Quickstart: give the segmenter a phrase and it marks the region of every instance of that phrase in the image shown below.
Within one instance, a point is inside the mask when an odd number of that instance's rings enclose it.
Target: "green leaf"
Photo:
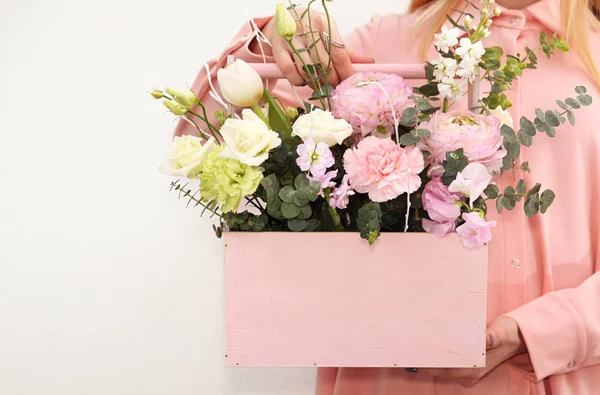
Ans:
[[[549,125],[544,121],[539,118],[536,118],[534,121],[534,125],[538,131],[539,130],[541,132],[547,132],[547,131]]]
[[[305,230],[308,224],[309,223],[305,220],[301,219],[291,219],[293,220],[288,220],[287,224],[289,229],[295,232],[301,232]]]
[[[554,126],[547,124],[546,127],[546,132],[549,137],[555,137],[556,133]]]
[[[275,201],[279,201],[278,194],[280,186],[279,182],[275,174],[271,174],[263,179],[261,183],[267,194],[267,204],[271,203]]]
[[[279,192],[279,198],[284,202],[288,203],[292,203],[293,201],[294,196],[296,192],[294,188],[290,186],[284,186]]]
[[[516,197],[516,193],[515,189],[511,186],[507,186],[504,192],[504,197],[507,198],[511,198]]]
[[[573,111],[569,111],[567,114],[568,119],[570,124],[575,127],[576,121]]]
[[[382,214],[380,206],[378,203],[367,203],[360,208],[358,212],[358,217],[357,224],[358,228],[361,233],[361,237],[368,240],[371,245],[377,238],[381,229],[381,224]]]
[[[437,96],[439,95],[438,84],[435,82],[433,82],[422,86],[418,88],[418,90],[422,95],[426,97]]]
[[[296,178],[294,182],[296,189],[300,189],[304,187],[308,187],[310,185],[310,181],[308,179],[305,174],[299,174]]]
[[[411,133],[406,133],[400,136],[400,144],[403,146],[407,146],[414,145],[420,142],[421,138],[420,136],[415,135]]]
[[[580,109],[581,107],[581,105],[576,99],[572,98],[568,98],[564,101],[566,101],[566,105],[567,104],[571,107],[575,109]]]
[[[515,196],[511,197],[508,197],[504,196],[500,199],[501,201],[503,206],[508,210],[513,210],[515,207],[517,202]]]
[[[458,173],[463,171],[469,163],[468,158],[464,154],[464,149],[461,148],[455,151],[446,153],[446,159],[443,163],[444,171],[445,169],[442,179],[443,183],[447,186],[451,184],[455,179]]]
[[[429,63],[426,64],[425,69],[426,78],[428,81],[432,81],[434,78],[434,66]]]
[[[301,208],[297,206],[293,203],[289,203],[283,202],[281,205],[281,212],[284,218],[289,219],[293,219],[297,217],[301,212]]]
[[[505,156],[503,159],[503,167],[500,169],[503,171],[507,171],[513,168],[514,166],[514,160],[508,156]]]
[[[313,214],[312,209],[310,205],[307,204],[301,207],[301,212],[298,217],[298,219],[305,219],[303,220],[309,219],[312,215]]]
[[[554,112],[550,110],[548,110],[547,112],[546,110],[545,116],[546,122],[550,125],[556,127],[560,126],[560,122],[558,118]]]
[[[267,203],[267,214],[274,218],[279,219],[279,220],[283,219],[283,216],[281,212],[281,206],[282,202],[281,201],[278,197],[276,200],[269,203]]]
[[[522,171],[527,172],[531,172],[530,168],[529,167],[529,162],[524,162],[520,167]]]
[[[524,207],[525,212],[528,217],[532,217],[536,215],[539,211],[540,209],[539,194],[537,193],[527,197]]]
[[[318,63],[316,64],[308,64],[302,67],[302,70],[308,74],[315,76],[316,75],[321,71],[323,70],[323,68],[322,64]]]
[[[518,140],[513,129],[506,125],[502,125],[501,132],[504,138],[504,147],[507,151],[508,157],[513,159],[517,158],[520,154],[520,145]]]
[[[538,108],[535,111],[537,118],[543,122],[545,122],[545,116],[543,110],[542,110]]]
[[[306,196],[308,197],[304,199],[298,197],[298,193],[297,192],[293,198],[293,203],[298,206],[300,207],[304,207],[306,205],[310,202],[309,197],[311,197],[310,189],[304,188],[306,189],[302,189],[302,190],[307,192]]]
[[[516,195],[517,201],[519,201],[524,197],[518,195],[525,195],[527,191],[527,186],[526,182],[522,179],[518,182],[516,189],[517,197]]]
[[[593,102],[592,96],[585,94],[583,95],[578,96],[578,99],[582,106],[590,106]]]
[[[425,129],[418,129],[416,132],[417,136],[421,137],[422,138],[427,138],[431,137],[431,133],[429,130]]]
[[[266,88],[263,94],[263,99],[264,103],[268,104],[269,108],[268,116],[271,129],[279,133],[283,141],[290,139],[292,135],[292,128],[289,120],[281,108],[279,104],[271,94]]]
[[[496,207],[499,214],[502,214],[503,210],[502,198],[504,197],[499,197],[496,201]]]
[[[527,134],[531,136],[535,136],[537,132],[536,131],[535,125],[528,119],[526,117],[522,117],[520,121],[520,128]]]
[[[576,93],[582,95],[587,93],[587,89],[583,86],[577,86],[575,89]]]
[[[527,193],[528,197],[535,194],[538,194],[541,188],[541,184],[540,183],[536,183],[532,189]]]
[[[545,190],[541,195],[540,200],[541,204],[540,205],[540,210],[543,215],[548,209],[554,201],[556,196],[554,192],[551,190]]]
[[[495,184],[491,184],[484,190],[484,194],[490,199],[494,199],[498,198],[499,194],[499,189]]]
[[[561,100],[557,100],[556,103],[563,109],[569,112],[570,108],[565,102]]]
[[[426,111],[430,109],[432,107],[429,101],[430,100],[422,99],[417,99],[416,102],[416,107],[418,111]]]
[[[446,17],[449,22],[456,28],[463,31],[468,33],[468,32],[465,27],[458,24],[457,23],[452,17],[446,14]]]
[[[530,147],[532,145],[533,137],[522,130],[520,130],[517,135],[517,138],[521,145],[528,147]]]

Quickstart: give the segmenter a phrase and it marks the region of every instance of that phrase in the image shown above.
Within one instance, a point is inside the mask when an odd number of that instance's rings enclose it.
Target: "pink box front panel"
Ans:
[[[480,367],[485,365],[485,343],[487,276],[487,248],[473,251],[464,248],[456,235],[440,238],[427,234],[386,233],[371,247],[355,233],[265,233],[225,232],[225,366],[329,366],[354,367]]]

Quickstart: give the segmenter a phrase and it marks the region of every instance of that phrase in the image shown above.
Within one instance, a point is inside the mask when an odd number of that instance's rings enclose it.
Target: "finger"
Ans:
[[[299,55],[293,52],[293,57],[299,74],[303,77],[305,81],[310,81],[310,77],[305,69],[304,65],[311,65],[312,63],[309,52],[306,51],[307,45],[307,41],[297,37],[298,38],[293,39],[292,43],[299,53]]]
[[[327,70],[328,66],[329,68],[327,75],[328,84],[332,86],[336,86],[340,83],[340,79],[338,74],[334,66],[330,61],[329,53],[327,52],[326,47],[323,41],[320,41],[315,47],[312,56],[317,59],[321,59],[323,70]]]
[[[349,49],[351,48],[346,48],[346,50],[349,56],[352,63],[360,63],[364,64],[375,63],[375,59],[370,57],[359,55],[353,50]]]
[[[298,72],[296,65],[292,56],[290,52],[283,48],[274,48],[273,53],[274,59],[281,71],[284,76],[292,85],[296,86],[300,86],[304,84],[305,80],[303,76]]]

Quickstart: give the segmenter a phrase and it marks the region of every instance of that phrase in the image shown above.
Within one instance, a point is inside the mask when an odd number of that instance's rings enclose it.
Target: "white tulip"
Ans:
[[[246,109],[242,111],[243,120],[235,119],[227,119],[220,131],[226,146],[220,157],[236,159],[240,162],[250,166],[259,166],[269,158],[269,151],[277,147],[281,144],[281,140],[276,132],[270,130],[264,122],[251,110]]]
[[[492,116],[493,116],[499,119],[503,125],[509,126],[510,128],[514,129],[514,123],[511,115],[509,111],[508,110],[504,110],[500,107],[497,108],[493,110],[489,110]]]
[[[168,163],[160,167],[160,171],[165,174],[180,177],[194,178],[201,172],[201,163],[214,149],[218,147],[213,138],[211,138],[203,144],[203,140],[197,137],[189,135],[185,135],[180,137],[175,137],[171,146],[169,159]]]
[[[226,100],[236,106],[243,107],[250,107],[258,103],[263,94],[264,88],[262,80],[258,73],[243,60],[237,59],[234,63],[227,67],[219,70],[217,76],[221,91]]]
[[[352,127],[347,121],[340,119],[335,119],[331,112],[320,110],[322,109],[314,109],[311,113],[300,116],[294,124],[292,134],[299,137],[305,141],[310,138],[314,140],[317,144],[324,141],[329,147],[342,143],[347,138],[352,135],[353,131]]]

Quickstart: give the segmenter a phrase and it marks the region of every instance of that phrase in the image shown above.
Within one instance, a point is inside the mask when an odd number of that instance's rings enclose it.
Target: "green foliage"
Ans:
[[[292,127],[289,120],[286,115],[275,98],[265,89],[263,96],[263,100],[269,107],[269,111],[268,116],[271,129],[279,133],[280,137],[283,142],[289,141],[292,137]]]
[[[455,151],[446,153],[446,159],[443,163],[444,173],[442,177],[442,181],[444,185],[448,186],[455,180],[458,173],[464,170],[469,163],[468,158],[464,154],[464,149],[461,148]]]
[[[226,220],[227,225],[230,230],[237,231],[249,231],[258,232],[263,231],[266,227],[268,223],[268,218],[266,214],[262,214],[258,215],[252,214],[247,211],[240,213],[231,213],[227,215]]]
[[[382,213],[380,204],[371,202],[364,205],[359,209],[357,224],[362,238],[367,240],[371,246],[376,241],[380,234],[381,229]]]

